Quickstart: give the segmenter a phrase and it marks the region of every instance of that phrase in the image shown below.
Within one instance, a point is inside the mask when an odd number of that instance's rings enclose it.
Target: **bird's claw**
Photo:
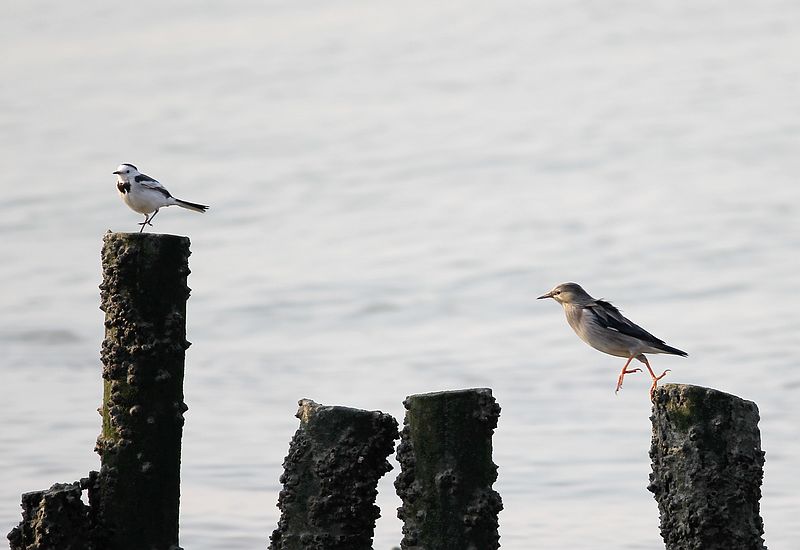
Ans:
[[[628,370],[626,367],[621,373],[618,379],[618,382],[615,391],[616,395],[622,387],[623,383],[624,375],[643,371],[640,367]]]
[[[148,225],[152,227],[152,224],[149,219],[147,219],[143,222],[140,222],[137,224],[141,226],[140,229],[139,233],[143,233],[144,228]]]
[[[141,226],[140,229],[139,233],[143,233],[144,228],[149,225],[150,226],[152,227],[152,224],[149,219],[147,219],[143,222],[140,222],[137,224]]]
[[[671,369],[667,369],[662,372],[662,374],[658,376],[653,376],[652,380],[652,384],[649,391],[649,395],[652,402],[654,396],[655,388],[656,390],[658,380],[662,379],[667,373],[671,371]]]

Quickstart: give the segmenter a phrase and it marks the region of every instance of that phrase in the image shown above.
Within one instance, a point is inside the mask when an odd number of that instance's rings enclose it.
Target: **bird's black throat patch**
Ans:
[[[130,190],[130,183],[128,182],[117,182],[117,188],[120,193],[125,194],[129,192]]]

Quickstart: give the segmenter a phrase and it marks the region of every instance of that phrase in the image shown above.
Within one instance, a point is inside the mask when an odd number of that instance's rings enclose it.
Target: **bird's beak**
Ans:
[[[541,299],[552,298],[552,292],[549,292],[545,294],[538,297],[537,299]]]
[[[112,172],[112,174],[120,175],[123,172],[119,171],[116,171]]]

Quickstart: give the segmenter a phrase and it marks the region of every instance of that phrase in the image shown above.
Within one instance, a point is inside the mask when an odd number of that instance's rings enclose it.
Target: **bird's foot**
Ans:
[[[671,370],[667,368],[661,375],[655,376],[651,371],[652,380],[652,384],[650,388],[649,393],[651,401],[652,401],[654,394],[655,388],[656,390],[658,380],[662,379]]]
[[[635,368],[630,370],[623,369],[618,378],[617,387],[616,385],[615,394],[617,394],[622,387],[625,374],[629,374],[643,371],[639,368]]]

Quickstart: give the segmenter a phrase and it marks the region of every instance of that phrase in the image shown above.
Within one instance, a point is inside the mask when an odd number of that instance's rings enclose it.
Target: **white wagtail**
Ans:
[[[145,220],[139,224],[141,233],[147,224],[152,226],[152,220],[158,212],[161,207],[176,205],[198,212],[205,212],[209,207],[205,205],[189,202],[173,197],[165,187],[158,181],[140,172],[134,165],[125,163],[120,165],[113,173],[117,175],[117,188],[123,201],[134,211],[145,215]]]
[[[576,283],[562,283],[537,299],[552,298],[563,306],[568,323],[580,338],[595,349],[611,355],[628,358],[617,380],[616,393],[621,388],[625,374],[642,371],[638,368],[628,370],[628,366],[634,358],[645,364],[652,378],[650,393],[651,397],[658,381],[665,376],[669,369],[664,371],[659,377],[655,375],[644,353],[660,353],[677,355],[685,357],[688,353],[672,347],[623,316],[617,308],[607,301],[595,299]]]

